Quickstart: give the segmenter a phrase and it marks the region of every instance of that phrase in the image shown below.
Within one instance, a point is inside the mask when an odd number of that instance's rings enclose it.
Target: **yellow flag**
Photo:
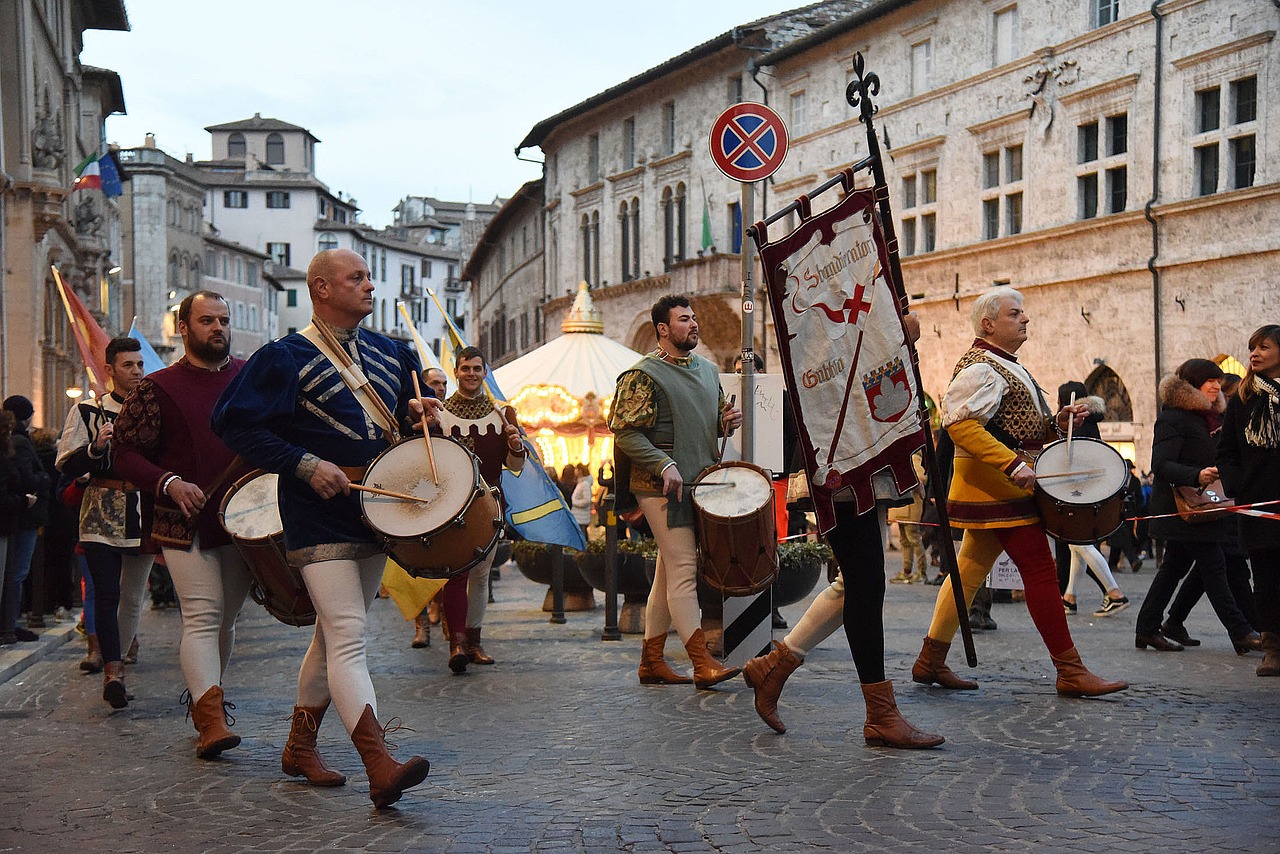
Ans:
[[[396,604],[405,620],[412,621],[420,614],[427,604],[443,587],[448,579],[413,578],[397,563],[389,557],[384,570],[382,584]]]

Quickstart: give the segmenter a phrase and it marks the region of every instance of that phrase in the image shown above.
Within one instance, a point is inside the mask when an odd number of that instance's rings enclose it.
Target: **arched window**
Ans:
[[[636,279],[640,278],[641,262],[641,239],[640,206],[638,197],[633,197],[631,204],[631,216],[632,222],[631,226],[632,246],[631,257],[632,263],[631,278]]]
[[[188,269],[188,290],[195,292],[201,290],[201,263],[198,258],[190,261]]]
[[[285,161],[285,148],[283,139],[281,135],[277,133],[272,133],[268,135],[266,142],[266,162],[270,165],[282,165]]]
[[[181,277],[180,258],[176,252],[170,255],[168,266],[168,281],[171,289],[177,289],[182,286]]]
[[[625,282],[631,280],[631,258],[630,213],[628,203],[624,201],[621,205],[619,211],[621,270],[621,281]]]
[[[589,281],[596,287],[601,283],[600,252],[600,216],[599,211],[594,211],[591,216],[591,249],[592,265],[591,269],[592,277]],[[514,350],[514,333],[511,337],[510,345]]]
[[[582,277],[584,281],[591,281],[592,258],[591,247],[591,228],[590,219],[587,214],[583,214],[580,227],[581,237],[583,263],[582,272]]]
[[[317,246],[319,251],[326,251],[338,248],[338,241],[335,235],[330,232],[322,232],[319,236]]]
[[[1105,365],[1100,365],[1088,375],[1084,383],[1090,394],[1102,398],[1106,405],[1105,421],[1131,422],[1133,418],[1133,410],[1131,400],[1124,382],[1114,370]]]
[[[675,223],[676,213],[673,201],[673,193],[670,187],[665,187],[662,192],[661,203],[663,222],[663,270],[669,270],[672,264],[676,260]]]
[[[685,184],[679,183],[676,189],[676,260],[683,260],[688,257],[686,242],[687,224],[687,196]]]
[[[243,158],[246,154],[246,142],[243,134],[237,132],[229,135],[227,143],[227,154],[228,158]]]

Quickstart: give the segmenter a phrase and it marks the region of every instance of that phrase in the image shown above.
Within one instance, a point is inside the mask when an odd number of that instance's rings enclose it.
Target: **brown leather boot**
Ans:
[[[136,665],[138,659],[139,647],[139,641],[135,635],[127,651],[122,658],[122,663],[129,665]]]
[[[1105,680],[1091,673],[1082,662],[1076,648],[1072,647],[1059,655],[1050,655],[1057,670],[1056,690],[1060,695],[1072,697],[1099,696],[1123,690],[1129,686],[1126,682]]]
[[[292,777],[305,776],[310,785],[328,787],[344,785],[346,779],[344,775],[327,767],[316,748],[318,728],[327,709],[327,705],[316,707],[294,706],[290,731],[281,759],[282,772]]]
[[[376,808],[388,807],[400,799],[404,791],[420,783],[427,777],[430,766],[428,760],[420,756],[414,756],[404,763],[397,763],[387,750],[384,728],[379,724],[371,707],[366,705],[359,721],[351,734],[352,740],[361,757],[366,769],[370,786],[369,796]]]
[[[427,615],[430,625],[438,625],[441,621],[441,595],[438,594],[430,600],[427,605]]]
[[[449,635],[450,641],[450,651],[448,665],[454,674],[461,674],[465,672],[469,661],[467,650],[467,635],[463,632],[454,632]]]
[[[978,683],[962,678],[947,666],[946,659],[950,644],[935,640],[926,636],[919,656],[912,668],[912,677],[914,682],[929,685],[935,683],[944,688],[956,690],[974,690],[978,688]]]
[[[1260,677],[1280,676],[1280,634],[1272,632],[1261,632],[1262,650],[1264,654],[1263,660],[1256,669],[1256,675]]]
[[[430,643],[430,624],[425,611],[415,618],[415,632],[411,643],[411,647],[417,649],[429,647]]]
[[[481,627],[468,627],[466,631],[467,645],[467,655],[470,663],[481,665],[494,665],[496,660],[487,655],[481,644]]]
[[[744,680],[755,692],[755,709],[760,718],[777,733],[785,733],[786,727],[777,715],[777,703],[782,689],[787,679],[803,662],[781,641],[773,641],[774,647],[767,655],[750,659],[742,668]]]
[[[672,669],[665,660],[664,651],[666,636],[662,635],[652,638],[644,638],[642,648],[642,654],[638,672],[639,682],[646,685],[661,684],[692,684],[694,679],[681,675]]]
[[[227,710],[235,708],[234,704],[225,701],[221,687],[215,685],[207,690],[199,699],[189,704],[189,714],[199,734],[199,739],[196,754],[198,758],[208,759],[217,757],[221,752],[234,748],[240,744],[242,738],[230,731],[229,726],[234,724],[234,719]]]
[[[685,645],[686,650],[694,667],[693,681],[696,688],[703,689],[708,688],[732,678],[740,672],[740,668],[723,668],[710,652],[703,631],[700,627],[693,634]]]
[[[118,661],[104,663],[104,678],[103,699],[110,704],[113,709],[121,709],[128,706],[128,696],[123,679],[123,663]]]
[[[79,669],[86,673],[98,673],[102,671],[104,666],[104,662],[101,653],[99,642],[96,634],[90,634],[87,639],[88,643],[86,658],[79,663]]]
[[[897,708],[891,681],[886,681],[861,685],[866,705],[866,722],[864,726],[864,738],[868,746],[885,746],[906,749],[932,748],[944,743],[945,739],[939,735],[921,732],[912,726],[901,714]]]

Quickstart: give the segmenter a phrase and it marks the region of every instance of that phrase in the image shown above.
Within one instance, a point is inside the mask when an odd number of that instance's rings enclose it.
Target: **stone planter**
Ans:
[[[517,567],[525,577],[534,582],[548,586],[542,609],[546,612],[553,612],[553,592],[550,588],[552,577],[551,553],[546,547],[519,555],[516,561]],[[565,611],[585,611],[594,609],[595,603],[592,587],[583,580],[580,573],[576,572],[573,558],[567,553],[564,557],[564,603]]]
[[[625,634],[644,634],[644,611],[652,581],[654,560],[635,553],[619,553],[617,579],[618,593],[624,597],[619,613],[619,631]],[[597,590],[605,593],[605,566],[603,553],[582,552],[576,558],[578,569],[584,580]]]
[[[780,566],[779,574],[773,586],[773,602],[775,609],[799,602],[806,598],[813,590],[826,569],[827,562],[824,558],[807,556],[789,565]]]

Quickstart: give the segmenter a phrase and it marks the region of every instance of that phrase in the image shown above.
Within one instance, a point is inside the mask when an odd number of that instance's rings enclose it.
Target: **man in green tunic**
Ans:
[[[692,353],[699,341],[696,316],[686,296],[668,295],[655,302],[651,314],[658,340],[657,348],[619,377],[610,418],[617,454],[630,460],[629,488],[654,534],[660,553],[646,611],[645,636],[638,674],[641,684],[693,684],[704,689],[737,675],[739,668],[722,668],[709,652],[701,627],[701,615],[697,599],[697,556],[691,491],[684,486],[717,461],[716,436],[730,433],[742,423],[742,411],[726,403],[715,364]],[[692,680],[675,672],[665,661],[663,651],[666,636],[673,623],[695,667]]]

